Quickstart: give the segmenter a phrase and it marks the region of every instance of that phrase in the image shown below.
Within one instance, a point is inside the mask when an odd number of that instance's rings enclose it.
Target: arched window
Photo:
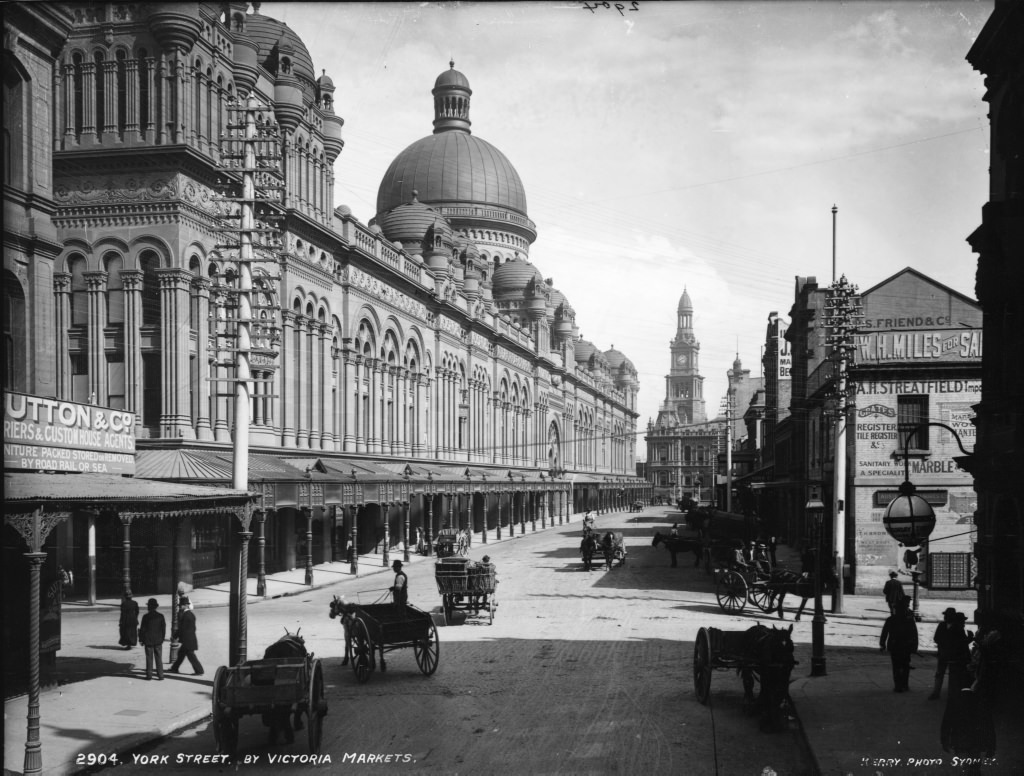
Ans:
[[[72,58],[73,68],[74,104],[74,126],[76,139],[80,140],[83,129],[84,93],[83,58],[82,53],[75,53]]]
[[[8,390],[25,390],[27,374],[27,330],[25,298],[21,283],[11,272],[5,270],[3,274],[3,344],[5,357],[4,388]]]
[[[88,324],[88,295],[87,286],[84,275],[86,270],[86,263],[84,257],[76,256],[70,260],[68,264],[71,276],[71,325],[84,325]]]
[[[154,252],[146,252],[140,259],[141,268],[143,272],[142,293],[142,326],[159,326],[161,321],[161,298],[159,280],[156,271],[159,266],[159,259]]]
[[[26,115],[24,107],[26,92],[25,82],[19,73],[19,68],[15,59],[4,56],[3,90],[3,154],[2,159],[4,183],[25,187],[23,161],[23,154],[26,146],[27,134],[30,130],[25,121]]]
[[[105,269],[108,274],[107,285],[107,325],[119,325],[124,323],[124,294],[121,273],[123,266],[123,260],[119,255],[111,253],[105,257]]]

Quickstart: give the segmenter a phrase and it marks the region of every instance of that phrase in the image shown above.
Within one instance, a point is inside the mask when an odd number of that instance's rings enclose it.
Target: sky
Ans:
[[[335,164],[335,205],[347,205],[363,223],[374,217],[377,189],[390,162],[407,146],[432,132],[434,80],[451,61],[470,81],[472,132],[499,148],[519,172],[538,235],[528,258],[571,301],[582,336],[604,351],[614,346],[634,362],[640,380],[637,451],[643,459],[643,433],[663,402],[678,301],[685,288],[692,298],[708,416],[715,416],[735,357],[757,378],[769,313],[789,316],[798,276],[814,276],[822,288],[833,281],[833,269],[864,291],[909,265],[972,299],[977,260],[965,240],[979,225],[987,192],[989,136],[983,79],[965,59],[994,2],[641,2],[587,8],[584,3],[264,3],[260,12],[287,23],[305,42],[318,73],[324,69],[335,83],[335,110],[344,120],[345,147]]]

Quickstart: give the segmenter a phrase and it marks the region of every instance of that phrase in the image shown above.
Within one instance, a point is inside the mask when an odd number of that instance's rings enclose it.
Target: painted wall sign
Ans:
[[[130,412],[7,391],[4,398],[4,468],[10,470],[47,471],[135,474],[135,414]]]
[[[934,330],[930,331],[897,331],[871,332],[856,335],[856,361],[858,365],[896,361],[919,362],[952,362],[981,360],[982,356],[982,330]]]

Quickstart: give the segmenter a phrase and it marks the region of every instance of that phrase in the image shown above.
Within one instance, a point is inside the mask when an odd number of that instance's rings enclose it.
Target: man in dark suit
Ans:
[[[194,675],[204,675],[204,670],[196,655],[198,647],[196,619],[190,600],[186,595],[179,598],[178,634],[179,648],[177,657],[169,670],[170,673],[178,673],[183,660],[187,657],[193,669]]]
[[[155,598],[150,598],[147,604],[148,613],[143,616],[139,630],[139,641],[145,647],[146,663],[146,680],[152,680],[153,665],[155,661],[158,680],[164,680],[162,660],[162,645],[166,635],[166,624],[164,616],[157,611],[158,603]]]

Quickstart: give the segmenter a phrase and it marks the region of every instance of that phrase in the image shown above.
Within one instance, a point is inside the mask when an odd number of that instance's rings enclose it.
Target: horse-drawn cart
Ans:
[[[356,605],[350,628],[352,666],[358,681],[365,684],[375,668],[378,653],[381,671],[386,671],[385,653],[400,649],[411,648],[421,672],[428,677],[436,671],[439,657],[439,642],[437,630],[430,614],[410,605],[400,606],[394,603],[379,603],[367,605]]]
[[[294,717],[296,730],[301,728],[300,716],[306,713],[309,753],[319,753],[322,737],[323,718],[328,712],[321,661],[306,653],[290,657],[280,657],[246,661],[239,666],[219,666],[214,677],[212,698],[213,730],[218,751],[233,756],[237,748],[239,721],[242,716],[260,714],[274,738],[278,729],[285,728],[289,741],[293,738],[290,717]]]
[[[700,628],[694,643],[692,670],[696,697],[705,706],[709,701],[712,671],[737,671],[741,675],[745,700],[760,712],[762,730],[784,728],[790,702],[788,690],[790,675],[796,663],[791,635],[792,627],[785,629],[768,628],[760,624],[743,631],[724,631],[714,628]],[[757,698],[753,693],[755,681],[760,685]]]
[[[462,610],[477,615],[483,610],[489,618],[489,624],[493,624],[497,604],[496,595],[496,566],[488,562],[477,563],[464,558],[444,558],[435,565],[435,579],[442,598],[442,606],[446,622],[450,625],[455,610]]]
[[[767,614],[778,611],[786,594],[795,594],[806,598],[813,594],[811,581],[797,573],[782,567],[777,567],[768,573],[754,565],[745,569],[735,567],[722,570],[718,578],[716,597],[721,608],[731,614],[740,614],[748,602]]]

